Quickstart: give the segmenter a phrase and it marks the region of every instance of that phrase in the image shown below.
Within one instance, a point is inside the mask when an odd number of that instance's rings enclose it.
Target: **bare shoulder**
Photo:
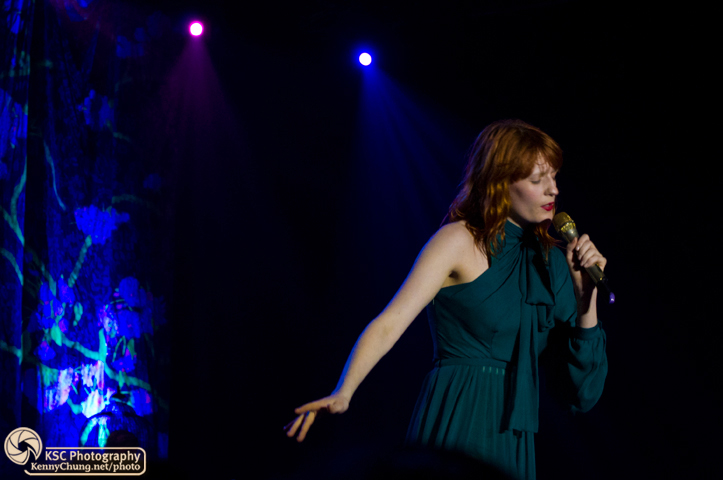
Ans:
[[[455,222],[443,226],[432,236],[423,249],[418,259],[426,262],[430,262],[442,266],[450,272],[454,270],[459,263],[463,261],[464,253],[473,247],[474,239],[462,222]]]
[[[467,228],[465,222],[461,221],[450,223],[445,225],[438,230],[432,238],[432,241],[438,242],[445,247],[451,249],[467,249],[475,246],[474,238]]]
[[[439,229],[432,238],[428,245],[436,254],[444,256],[451,267],[449,276],[443,286],[447,286],[472,281],[489,267],[486,258],[479,249],[472,235],[463,221],[448,224]]]

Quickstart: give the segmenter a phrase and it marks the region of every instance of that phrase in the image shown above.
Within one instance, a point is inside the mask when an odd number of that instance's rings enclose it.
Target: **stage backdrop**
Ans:
[[[134,433],[152,458],[167,457],[169,405],[169,319],[166,310],[171,290],[174,173],[170,103],[163,93],[163,81],[175,51],[168,43],[174,34],[164,16],[114,2],[87,0],[9,0],[2,3],[3,68],[0,72],[0,182],[2,221],[0,228],[0,426],[2,437],[20,425],[36,429],[47,446],[104,445],[110,431],[121,429]],[[11,467],[3,454],[0,471]]]

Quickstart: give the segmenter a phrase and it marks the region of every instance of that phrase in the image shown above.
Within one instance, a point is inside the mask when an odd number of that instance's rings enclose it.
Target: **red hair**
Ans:
[[[511,203],[509,191],[509,186],[513,183],[529,176],[536,165],[542,160],[558,171],[562,165],[562,150],[554,140],[539,129],[520,120],[504,120],[492,123],[480,133],[471,149],[460,191],[451,205],[446,218],[451,222],[464,220],[467,228],[474,237],[479,248],[490,260],[500,249],[505,236],[504,226],[510,214]],[[534,232],[547,254],[557,241],[548,234],[549,221],[534,226]]]

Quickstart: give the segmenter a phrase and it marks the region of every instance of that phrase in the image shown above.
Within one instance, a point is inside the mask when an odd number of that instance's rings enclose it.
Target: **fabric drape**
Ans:
[[[173,159],[163,155],[170,141],[161,102],[164,76],[172,62],[169,23],[162,15],[110,1],[13,0],[2,5],[3,69],[0,73],[0,203],[2,210],[0,252],[0,436],[20,426],[36,429],[47,446],[99,445],[108,435],[107,428],[84,429],[96,415],[132,410],[139,419],[137,433],[152,458],[167,456],[169,407],[168,358],[168,329],[166,307],[172,287]]]

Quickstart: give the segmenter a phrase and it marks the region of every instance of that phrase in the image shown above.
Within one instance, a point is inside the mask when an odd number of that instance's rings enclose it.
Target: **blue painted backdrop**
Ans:
[[[3,68],[0,72],[0,254],[0,433],[24,426],[37,429],[47,446],[103,445],[111,430],[122,429],[132,432],[153,457],[167,457],[169,398],[168,376],[169,354],[167,306],[170,302],[172,249],[173,150],[167,140],[173,128],[165,118],[161,79],[169,64],[169,23],[162,15],[100,0],[5,0],[2,5]]]

